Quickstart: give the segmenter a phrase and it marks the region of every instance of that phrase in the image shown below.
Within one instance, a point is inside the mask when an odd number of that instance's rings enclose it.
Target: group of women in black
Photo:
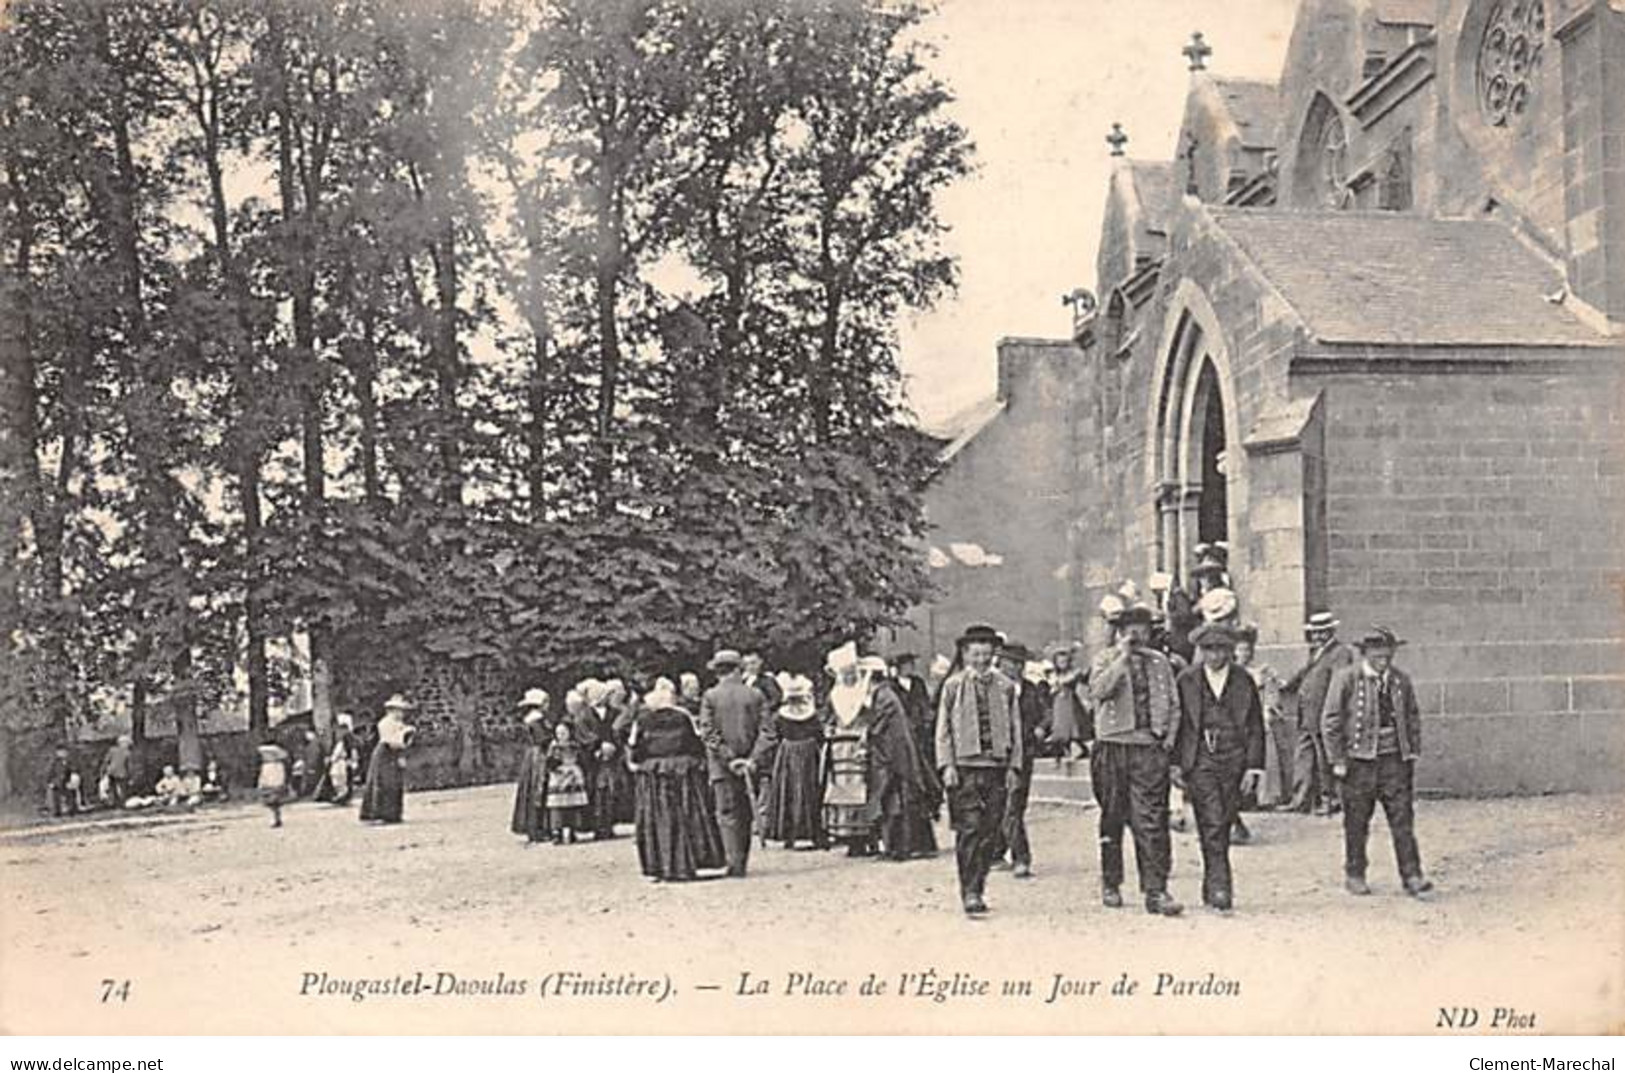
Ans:
[[[516,790],[511,829],[529,842],[568,843],[578,828],[600,839],[615,837],[615,823],[633,823],[641,872],[653,881],[685,881],[725,865],[706,750],[696,724],[698,701],[662,678],[644,697],[634,699],[620,683],[584,682],[568,693],[563,711],[556,712],[546,692],[534,688],[520,702],[529,737]],[[757,680],[772,724],[763,735],[775,742],[753,777],[760,839],[807,850],[844,846],[849,855],[901,860],[934,855],[937,849],[932,824],[943,800],[927,741],[921,741],[928,700],[911,698],[908,684],[893,681],[877,658],[860,661],[849,645],[830,654],[830,687],[820,699],[808,678],[786,675]]]

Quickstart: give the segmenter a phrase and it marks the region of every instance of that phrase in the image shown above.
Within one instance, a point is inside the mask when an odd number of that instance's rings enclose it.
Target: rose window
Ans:
[[[1487,21],[1479,53],[1477,72],[1478,93],[1481,109],[1491,125],[1504,126],[1527,111],[1538,71],[1545,38],[1545,12],[1542,0],[1509,0],[1493,6]]]

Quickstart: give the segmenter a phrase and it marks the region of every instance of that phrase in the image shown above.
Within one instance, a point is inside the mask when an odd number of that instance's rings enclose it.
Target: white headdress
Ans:
[[[850,641],[828,652],[826,659],[826,667],[832,674],[838,674],[845,669],[857,666],[859,662],[859,655],[856,643]]]

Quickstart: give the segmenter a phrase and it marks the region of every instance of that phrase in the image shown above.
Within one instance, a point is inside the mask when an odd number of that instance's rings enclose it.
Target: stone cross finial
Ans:
[[[1128,135],[1124,132],[1120,123],[1114,121],[1111,126],[1111,132],[1104,138],[1110,147],[1110,156],[1115,157],[1121,157],[1125,155],[1124,148],[1129,140]]]
[[[1189,70],[1193,72],[1206,69],[1206,59],[1213,54],[1213,49],[1205,41],[1202,32],[1197,31],[1192,33],[1191,42],[1182,49],[1182,53],[1187,59],[1189,63]]]

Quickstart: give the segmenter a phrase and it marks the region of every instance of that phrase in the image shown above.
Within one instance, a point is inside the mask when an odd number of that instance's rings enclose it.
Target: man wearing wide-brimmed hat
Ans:
[[[1369,823],[1380,800],[1391,832],[1397,866],[1405,891],[1414,896],[1425,895],[1433,886],[1424,876],[1414,828],[1414,768],[1421,751],[1420,715],[1410,677],[1393,665],[1394,654],[1403,643],[1388,627],[1373,626],[1359,642],[1362,660],[1337,671],[1326,694],[1321,723],[1327,753],[1334,775],[1342,781],[1344,814],[1346,888],[1355,895],[1371,894],[1366,878]]]
[[[776,743],[772,721],[768,719],[763,694],[744,684],[741,675],[742,658],[736,650],[721,649],[710,660],[707,668],[719,676],[718,683],[702,695],[696,725],[707,749],[710,779],[716,801],[718,822],[727,859],[728,875],[736,878],[745,876],[750,852],[754,810],[751,782],[756,769]]]
[[[1338,619],[1329,611],[1319,611],[1310,615],[1303,628],[1310,651],[1308,662],[1283,685],[1283,694],[1297,702],[1297,737],[1293,763],[1294,781],[1290,809],[1301,813],[1334,814],[1338,808],[1338,789],[1332,777],[1321,733],[1321,716],[1327,691],[1335,672],[1355,662],[1353,650],[1337,638]]]
[[[1122,907],[1123,837],[1125,825],[1132,832],[1140,883],[1148,913],[1176,916],[1183,908],[1166,893],[1171,862],[1168,805],[1170,785],[1170,756],[1178,731],[1179,705],[1173,670],[1168,658],[1148,645],[1154,612],[1143,603],[1136,603],[1121,612],[1116,642],[1097,656],[1091,668],[1089,690],[1095,708],[1094,737],[1089,770],[1099,808],[1102,902],[1112,908]]]
[[[1203,904],[1221,912],[1232,910],[1233,886],[1229,857],[1232,829],[1244,793],[1262,782],[1265,753],[1263,714],[1256,686],[1244,670],[1234,664],[1237,631],[1227,623],[1211,622],[1199,626],[1191,635],[1198,661],[1178,677],[1181,715],[1173,758],[1193,809],[1203,857]]]
[[[1016,685],[993,667],[993,656],[1003,637],[990,626],[973,625],[957,640],[963,667],[945,680],[940,696],[935,731],[936,754],[949,803],[951,822],[956,835],[956,857],[962,905],[968,916],[986,914],[985,883],[997,852],[1009,788],[1019,779],[1024,759]]]

